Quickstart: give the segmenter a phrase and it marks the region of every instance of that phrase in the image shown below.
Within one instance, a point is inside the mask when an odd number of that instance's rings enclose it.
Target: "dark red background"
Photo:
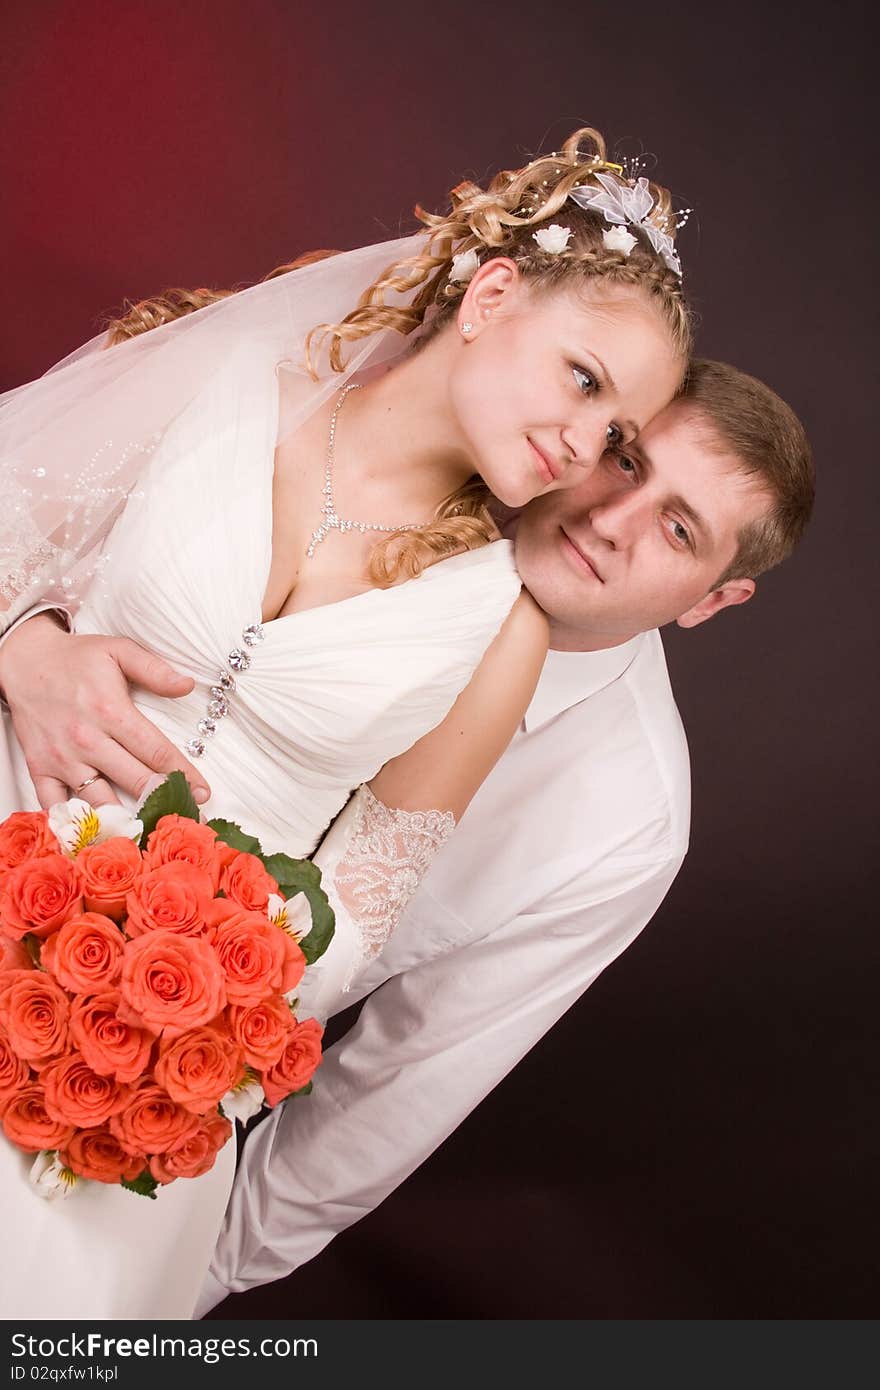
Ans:
[[[411,205],[441,206],[451,184],[554,146],[578,123],[598,124],[611,141],[657,153],[661,178],[697,210],[681,242],[689,287],[702,317],[699,348],[763,376],[801,411],[821,466],[817,519],[798,556],[761,584],[757,600],[692,633],[670,633],[669,658],[694,757],[694,833],[690,860],[649,930],[419,1173],[370,1216],[289,1281],[227,1302],[225,1315],[548,1317],[868,1317],[876,1314],[876,930],[869,874],[876,855],[876,657],[870,622],[876,588],[878,494],[867,307],[876,272],[876,143],[869,138],[867,6],[839,3],[815,21],[802,6],[623,3],[351,3],[44,3],[7,3],[0,41],[3,217],[2,387],[30,378],[87,337],[119,302],[172,285],[230,284],[251,279],[311,246],[351,246],[412,230]]]

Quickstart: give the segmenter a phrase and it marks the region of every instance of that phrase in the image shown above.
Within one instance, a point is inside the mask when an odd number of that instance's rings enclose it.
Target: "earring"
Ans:
[[[472,331],[473,327],[473,323],[466,321],[461,324],[461,330],[463,334],[468,334]]]

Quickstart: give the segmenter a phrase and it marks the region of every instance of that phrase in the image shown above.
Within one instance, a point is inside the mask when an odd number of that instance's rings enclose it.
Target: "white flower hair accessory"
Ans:
[[[449,275],[449,281],[457,283],[467,283],[478,269],[480,262],[476,251],[472,249],[468,251],[456,254],[452,259],[452,265]]]
[[[619,252],[628,257],[634,247],[637,243],[637,239],[622,226],[616,225],[604,230],[602,234],[603,243],[608,250]]]
[[[533,239],[539,246],[541,250],[549,254],[559,254],[565,250],[572,235],[572,230],[560,224],[553,223],[548,227],[540,229],[533,234]]]
[[[641,175],[632,186],[618,181],[608,174],[597,172],[594,177],[600,188],[581,186],[572,189],[568,195],[574,202],[586,210],[599,212],[609,224],[624,226],[628,224],[639,228],[644,232],[653,248],[669,268],[681,279],[682,273],[681,263],[670,235],[646,219],[656,204],[649,188],[647,178]],[[681,215],[683,220],[676,225],[683,225],[689,213],[689,208]]]

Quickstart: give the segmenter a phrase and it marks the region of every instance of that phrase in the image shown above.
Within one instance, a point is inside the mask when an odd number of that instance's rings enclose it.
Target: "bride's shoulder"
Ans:
[[[463,549],[446,558],[436,560],[422,571],[424,576],[439,577],[448,576],[457,571],[476,571],[481,570],[488,574],[511,578],[518,584],[519,579],[514,556],[514,542],[500,538],[469,549]]]

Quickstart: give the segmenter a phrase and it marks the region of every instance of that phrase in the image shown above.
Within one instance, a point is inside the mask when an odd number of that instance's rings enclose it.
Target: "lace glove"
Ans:
[[[331,945],[317,963],[309,968],[299,994],[299,1016],[315,1016],[324,1022],[365,965],[380,953],[436,854],[456,826],[452,812],[432,810],[409,811],[391,808],[377,799],[367,785],[360,786],[334,823],[313,859],[322,871],[322,883],[336,915],[336,931]],[[291,927],[308,929],[308,908],[300,898],[289,920]]]

